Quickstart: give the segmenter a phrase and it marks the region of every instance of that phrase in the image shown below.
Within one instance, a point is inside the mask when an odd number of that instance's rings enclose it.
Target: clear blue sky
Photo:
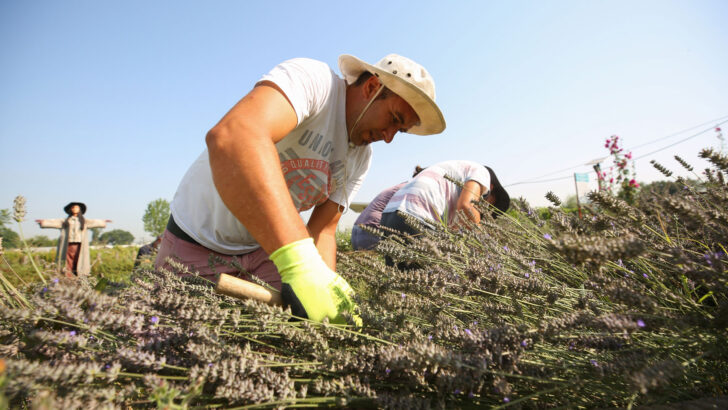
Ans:
[[[0,208],[11,208],[13,198],[20,193],[28,198],[28,219],[63,217],[62,206],[74,199],[88,204],[87,217],[114,219],[108,229],[126,229],[139,238],[145,236],[141,220],[146,204],[157,197],[171,200],[183,173],[204,147],[204,133],[274,65],[292,57],[309,57],[325,61],[338,72],[337,56],[348,52],[373,63],[392,51],[424,64],[436,80],[438,102],[449,124],[445,133],[435,136],[398,135],[392,144],[376,143],[372,168],[356,200],[367,201],[385,188],[406,178],[416,164],[425,165],[448,159],[470,159],[493,166],[505,186],[549,174],[553,178],[590,170],[580,164],[605,155],[604,140],[615,133],[623,138],[628,149],[728,114],[728,1],[642,1],[367,1],[354,6],[342,1],[121,1],[3,1],[0,9]],[[706,166],[695,155],[701,148],[719,143],[712,131],[636,162],[638,180],[649,181],[662,178],[648,163],[653,158],[678,171],[673,155],[678,152],[700,169]],[[511,185],[511,197],[523,196],[536,206],[545,204],[544,194],[551,189],[563,198],[573,193],[573,180],[566,179],[546,183]],[[684,133],[634,150],[637,157],[691,135]],[[23,226],[27,235],[57,235],[27,221]]]

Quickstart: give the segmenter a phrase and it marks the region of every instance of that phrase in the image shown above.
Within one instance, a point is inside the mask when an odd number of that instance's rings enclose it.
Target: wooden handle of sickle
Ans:
[[[222,273],[214,290],[218,293],[240,299],[253,299],[271,305],[283,305],[280,292],[270,290],[255,283],[240,279],[230,275]]]

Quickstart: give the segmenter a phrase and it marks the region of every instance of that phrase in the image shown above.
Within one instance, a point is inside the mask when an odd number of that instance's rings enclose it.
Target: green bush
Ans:
[[[105,278],[119,282],[126,282],[131,273],[138,247],[114,247],[108,248],[90,249],[91,270],[90,275],[99,278]],[[39,279],[30,262],[26,253],[20,250],[6,250],[3,256],[5,261],[0,260],[0,273],[15,286],[38,281]],[[54,249],[42,252],[36,251],[32,253],[35,262],[41,269],[46,278],[52,278],[57,276],[55,268],[56,251]]]

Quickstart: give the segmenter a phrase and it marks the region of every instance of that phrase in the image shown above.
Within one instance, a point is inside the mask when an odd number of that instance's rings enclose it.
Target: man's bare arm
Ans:
[[[318,206],[316,206],[308,222],[308,229],[315,242],[317,248],[323,259],[332,271],[336,271],[336,230],[341,214],[340,205],[328,199],[326,202]]]
[[[257,86],[231,109],[208,133],[206,139],[213,179],[216,188],[225,205],[246,228],[268,254],[289,243],[308,237],[308,233],[293,203],[283,176],[275,144],[288,134],[298,124],[294,109],[281,90],[272,83],[264,82]]]
[[[484,190],[481,184],[473,180],[468,180],[464,185],[457,202],[457,210],[463,210],[465,214],[472,222],[479,223],[481,215],[479,211],[473,206],[472,202],[478,199],[484,191]]]

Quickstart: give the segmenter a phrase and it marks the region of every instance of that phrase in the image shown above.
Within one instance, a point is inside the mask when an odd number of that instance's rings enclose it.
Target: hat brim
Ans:
[[[80,202],[72,202],[68,204],[63,208],[65,212],[69,215],[71,215],[71,209],[73,205],[78,205],[80,208],[80,212],[81,214],[85,214],[86,210],[87,209],[85,204]]]
[[[342,54],[339,58],[339,67],[348,84],[352,84],[365,71],[370,72],[378,77],[382,84],[407,102],[419,117],[420,123],[410,128],[407,133],[419,135],[428,135],[441,133],[446,127],[444,116],[434,100],[414,85],[393,74],[365,62],[354,56]]]

